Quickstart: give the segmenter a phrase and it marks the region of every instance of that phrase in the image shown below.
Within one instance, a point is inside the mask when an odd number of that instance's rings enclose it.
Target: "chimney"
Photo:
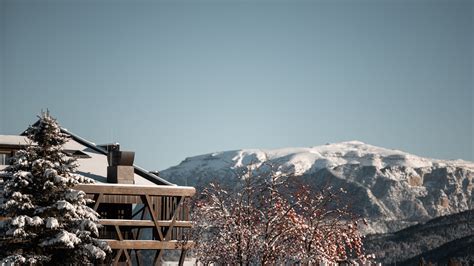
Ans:
[[[120,146],[117,144],[112,144],[108,145],[105,145],[108,152],[107,159],[108,159],[107,176],[107,182],[109,183],[130,184],[134,184],[134,169],[133,165],[134,159],[134,152],[128,151],[120,151]]]

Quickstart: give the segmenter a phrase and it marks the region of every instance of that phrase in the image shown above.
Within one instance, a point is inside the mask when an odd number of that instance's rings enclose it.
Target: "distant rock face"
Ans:
[[[217,181],[226,185],[234,187],[240,181],[236,172],[239,168],[251,164],[257,167],[268,163],[282,173],[297,176],[317,189],[328,185],[345,188],[348,192],[347,201],[356,213],[369,219],[368,233],[378,233],[395,231],[416,223],[424,221],[440,216],[459,212],[472,208],[474,181],[474,163],[459,160],[451,161],[423,158],[396,150],[381,148],[356,141],[352,141],[307,148],[291,148],[272,150],[242,150],[222,152],[197,156],[186,159],[178,165],[159,172],[160,176],[176,184],[202,187],[213,181]]]
[[[365,238],[364,247],[367,253],[371,254],[375,254],[376,260],[384,265],[392,264],[403,265],[417,265],[421,257],[426,261],[436,262],[439,265],[448,265],[448,261],[454,259],[464,265],[471,265],[474,260],[474,210],[463,212],[435,218],[425,223],[418,224],[393,233],[372,235]]]

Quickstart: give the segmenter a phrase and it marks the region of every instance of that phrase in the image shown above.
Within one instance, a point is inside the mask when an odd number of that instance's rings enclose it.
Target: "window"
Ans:
[[[0,151],[0,165],[8,165],[11,157],[11,152],[7,151]]]
[[[117,212],[117,219],[125,219],[125,210],[123,209],[118,209]]]

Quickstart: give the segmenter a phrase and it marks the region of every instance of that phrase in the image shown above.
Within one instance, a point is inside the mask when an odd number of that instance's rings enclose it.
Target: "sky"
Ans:
[[[63,127],[97,144],[120,142],[122,150],[135,150],[137,164],[150,170],[161,170],[177,164],[187,157],[211,152],[247,148],[269,148],[314,146],[343,141],[355,140],[433,158],[474,160],[474,94],[473,69],[474,1],[449,0],[305,1],[236,0],[206,1],[142,1],[76,0],[50,1],[0,0],[0,134],[17,134],[33,123],[41,110],[49,109]]]

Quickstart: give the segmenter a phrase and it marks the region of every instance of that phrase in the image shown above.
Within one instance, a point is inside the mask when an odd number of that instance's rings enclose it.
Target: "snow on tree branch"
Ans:
[[[359,231],[360,220],[353,216],[347,206],[340,206],[339,201],[344,194],[343,190],[326,189],[318,193],[303,185],[293,186],[290,177],[283,176],[279,171],[257,171],[249,168],[243,175],[243,185],[238,191],[226,189],[214,183],[205,188],[195,202],[193,217],[195,225],[192,237],[196,242],[196,254],[199,261],[205,264],[275,264],[292,263],[315,264],[325,261],[330,262],[350,261],[363,263],[372,258],[372,255],[365,255],[363,248],[363,238]]]
[[[55,119],[48,112],[40,114],[38,124],[29,127],[26,132],[30,144],[23,150],[19,150],[13,158],[11,164],[1,175],[4,180],[4,202],[0,207],[0,215],[9,218],[0,224],[0,263],[12,263],[21,265],[40,264],[62,265],[67,264],[83,264],[99,262],[105,259],[106,255],[112,251],[105,242],[98,239],[98,214],[86,205],[92,201],[85,197],[85,193],[74,189],[75,185],[83,183],[93,183],[93,180],[76,174],[77,163],[75,159],[66,155],[62,150],[63,145],[68,141],[68,135],[63,133]]]

